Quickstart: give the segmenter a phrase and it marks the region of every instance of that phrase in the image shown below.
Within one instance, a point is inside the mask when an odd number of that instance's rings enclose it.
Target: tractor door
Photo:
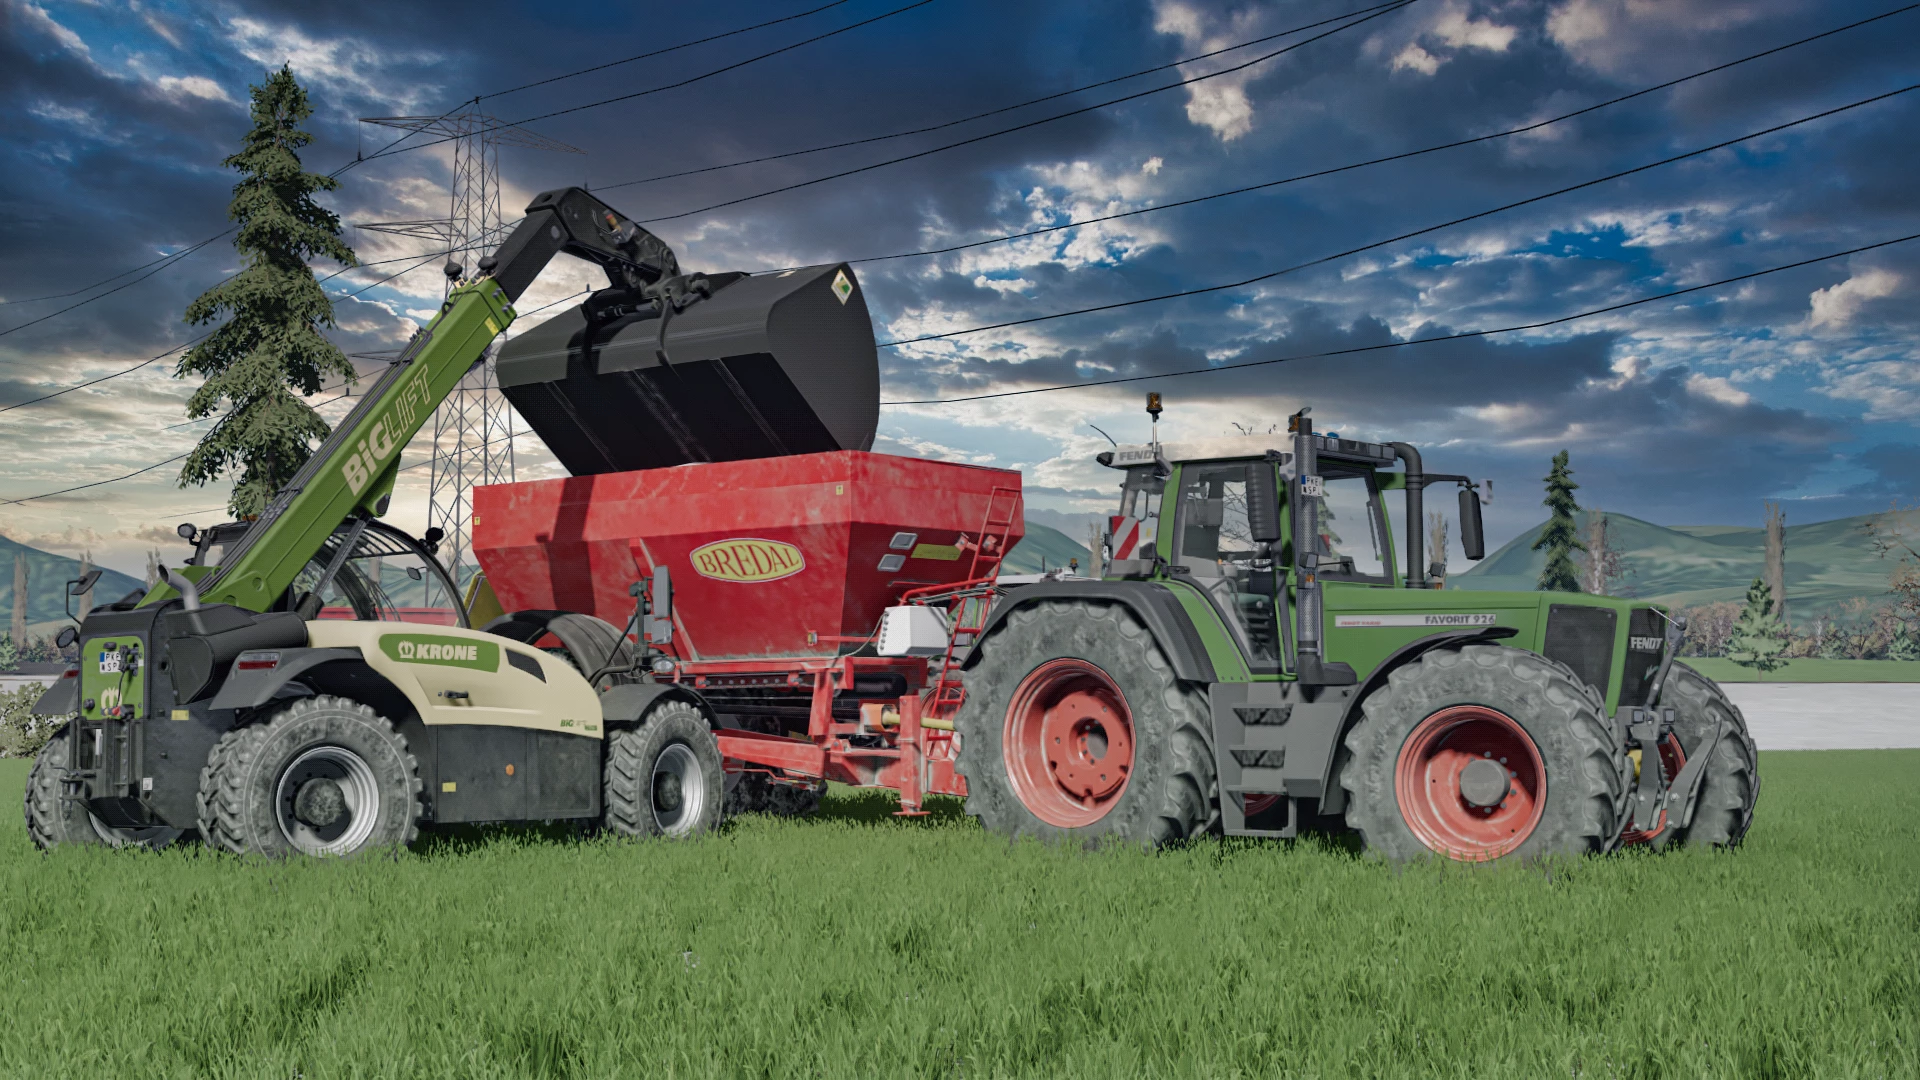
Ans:
[[[1277,499],[1275,466],[1262,459],[1183,464],[1178,474],[1173,565],[1207,596],[1229,629],[1254,674],[1278,674],[1281,669],[1281,639],[1275,604],[1278,578],[1273,553],[1253,540],[1247,517],[1247,494],[1250,484],[1265,485],[1267,500]]]

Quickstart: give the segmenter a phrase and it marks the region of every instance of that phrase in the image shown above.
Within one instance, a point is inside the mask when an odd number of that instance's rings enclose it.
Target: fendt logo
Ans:
[[[692,566],[702,576],[719,580],[748,583],[773,581],[797,574],[805,568],[804,554],[797,547],[783,542],[754,538],[737,538],[713,542],[694,549],[689,556]]]
[[[391,659],[406,663],[454,666],[487,671],[498,670],[499,646],[489,642],[477,642],[467,639],[407,634],[388,634],[379,639],[381,650]]]

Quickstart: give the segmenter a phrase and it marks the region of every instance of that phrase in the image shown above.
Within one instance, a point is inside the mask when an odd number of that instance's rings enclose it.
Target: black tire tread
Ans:
[[[608,732],[603,780],[604,826],[616,834],[632,837],[649,837],[661,835],[653,814],[651,785],[652,763],[658,755],[657,744],[678,736],[705,733],[709,745],[695,745],[696,755],[710,759],[708,820],[694,829],[694,834],[709,831],[719,823],[726,799],[717,742],[712,739],[704,713],[686,701],[666,699],[653,706],[638,725]]]
[[[1740,709],[1730,701],[1717,683],[1683,663],[1674,663],[1663,691],[1663,703],[1676,706],[1675,734],[1689,755],[1709,737],[1719,718],[1713,714],[1720,711],[1732,722],[1707,763],[1691,821],[1686,829],[1677,829],[1667,843],[1703,847],[1737,847],[1750,827],[1760,787],[1757,749]]]

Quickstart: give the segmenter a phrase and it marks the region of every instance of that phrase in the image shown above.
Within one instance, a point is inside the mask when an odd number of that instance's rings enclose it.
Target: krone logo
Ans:
[[[380,646],[389,658],[402,662],[456,666],[488,671],[498,670],[499,647],[496,643],[448,637],[387,634],[380,639]]]
[[[803,554],[797,547],[783,542],[754,538],[736,538],[713,542],[694,549],[689,556],[693,569],[706,578],[747,583],[773,581],[799,573],[806,567]]]

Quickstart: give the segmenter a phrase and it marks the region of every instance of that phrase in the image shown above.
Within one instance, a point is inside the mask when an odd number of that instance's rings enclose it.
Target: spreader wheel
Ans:
[[[1210,720],[1203,693],[1180,682],[1152,634],[1124,606],[1059,598],[1016,609],[978,648],[978,658],[967,671],[967,695],[955,720],[962,748],[956,767],[968,780],[968,810],[988,828],[1006,835],[1095,840],[1110,836],[1151,846],[1183,839],[1210,828],[1216,817]]]
[[[1338,768],[1339,781],[1348,792],[1347,821],[1373,850],[1397,861],[1434,853],[1469,862],[1606,851],[1615,836],[1627,789],[1626,758],[1614,751],[1601,697],[1564,666],[1533,653],[1496,645],[1434,650],[1396,670],[1362,705],[1362,718],[1348,734]]]

